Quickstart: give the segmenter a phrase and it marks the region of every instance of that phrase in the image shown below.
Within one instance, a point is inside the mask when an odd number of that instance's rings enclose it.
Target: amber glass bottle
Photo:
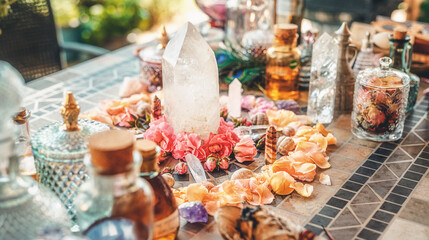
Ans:
[[[155,195],[154,204],[154,239],[171,240],[175,239],[179,229],[180,221],[175,199],[170,187],[164,179],[159,173],[158,169],[157,160],[158,155],[156,149],[157,146],[154,142],[146,140],[138,140],[135,146],[142,156],[143,160],[140,176],[150,183],[150,184],[154,190],[154,197]]]
[[[298,99],[299,95],[298,86],[300,66],[299,59],[300,61],[300,52],[296,45],[297,41],[297,25],[293,24],[278,24],[274,26],[274,42],[273,47],[269,48],[267,52],[266,81],[265,91],[268,97],[274,100],[289,99]]]

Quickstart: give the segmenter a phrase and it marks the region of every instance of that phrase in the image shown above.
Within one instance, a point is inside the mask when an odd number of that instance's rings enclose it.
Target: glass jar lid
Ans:
[[[392,60],[388,57],[383,57],[379,59],[380,67],[378,68],[373,68],[367,69],[360,71],[357,77],[359,84],[368,86],[376,88],[401,88],[405,86],[409,85],[410,79],[408,75],[403,72],[389,67],[392,63]]]

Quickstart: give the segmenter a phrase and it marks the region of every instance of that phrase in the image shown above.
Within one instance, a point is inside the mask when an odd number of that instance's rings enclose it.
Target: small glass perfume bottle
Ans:
[[[30,140],[31,140],[29,128],[29,119],[31,115],[31,112],[27,110],[23,107],[21,107],[19,113],[15,115],[13,120],[15,124],[15,128],[17,129],[18,135],[15,142],[15,151],[18,157],[20,158],[19,163],[19,170],[21,174],[26,176],[30,176],[36,180],[37,180],[36,173],[36,169],[33,154],[32,156],[31,144]]]
[[[374,65],[375,59],[373,49],[373,44],[371,38],[371,34],[368,32],[366,32],[366,37],[362,40],[362,44],[361,49],[356,59],[356,61],[353,67],[353,69],[357,75],[359,71],[369,68],[377,67],[375,63]]]
[[[406,110],[409,111],[413,109],[415,104],[417,100],[418,91],[420,83],[420,79],[415,75],[410,73],[410,69],[412,60],[412,46],[410,43],[410,36],[407,36],[407,30],[400,28],[396,28],[393,34],[389,36],[390,46],[390,57],[393,61],[392,68],[402,71],[410,77],[410,88],[408,102]]]
[[[143,83],[147,83],[149,86],[149,91],[152,92],[158,91],[162,89],[162,56],[167,45],[169,40],[167,32],[164,26],[160,39],[159,37],[159,44],[155,46],[148,47],[141,50],[138,55],[140,59],[140,79]]]
[[[291,24],[278,24],[274,26],[274,42],[273,47],[269,48],[267,52],[266,81],[265,88],[265,92],[268,97],[274,100],[287,99],[298,99],[299,95],[298,84],[298,77],[300,69],[300,52],[296,45],[297,43],[297,25]]]
[[[61,113],[63,117],[63,122],[58,121],[41,128],[33,135],[31,142],[34,157],[37,171],[37,177],[38,181],[53,191],[63,202],[73,222],[75,219],[75,209],[73,201],[78,188],[88,177],[87,171],[83,162],[84,157],[88,150],[86,143],[86,139],[91,135],[97,132],[109,130],[109,126],[101,122],[85,119],[78,119],[80,108],[72,93],[66,93],[64,103],[61,109]],[[73,231],[77,231],[76,226],[74,223]]]
[[[158,165],[157,161],[158,153],[156,149],[157,145],[153,142],[148,140],[137,140],[135,146],[135,147],[140,153],[143,159],[140,171],[140,177],[141,177],[148,181],[154,190],[155,199],[154,212],[154,239],[171,240],[175,240],[180,225],[180,221],[177,207],[175,199],[170,187],[165,180],[159,173]]]
[[[110,229],[114,228],[116,231],[106,231],[116,235],[110,239],[134,239],[129,236],[135,236],[136,239],[144,240],[153,238],[153,217],[154,213],[153,206],[154,197],[152,189],[149,183],[145,180],[139,177],[141,162],[141,155],[136,151],[134,151],[134,136],[131,132],[123,130],[111,130],[95,134],[88,138],[88,144],[90,155],[86,156],[85,163],[89,171],[90,179],[80,187],[75,200],[77,212],[77,221],[80,228],[86,236],[92,239],[100,239],[103,233],[104,228]]]

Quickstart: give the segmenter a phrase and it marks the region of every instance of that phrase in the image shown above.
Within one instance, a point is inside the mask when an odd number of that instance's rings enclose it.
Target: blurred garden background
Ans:
[[[209,19],[197,6],[194,0],[88,0],[51,0],[51,2],[57,26],[64,41],[82,42],[112,50],[116,49],[131,43],[143,43],[157,38],[163,25],[166,25],[167,31],[172,32],[176,30],[185,21],[190,21],[196,23]]]

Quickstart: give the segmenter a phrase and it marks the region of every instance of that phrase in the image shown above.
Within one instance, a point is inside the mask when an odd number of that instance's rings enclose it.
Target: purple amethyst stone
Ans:
[[[202,223],[206,223],[208,220],[208,213],[204,206],[201,202],[197,201],[193,201],[195,202],[188,202],[181,204],[178,208],[180,216],[182,217],[186,220],[191,223],[201,222]]]
[[[282,109],[291,111],[297,114],[301,113],[301,109],[297,102],[293,100],[289,99],[291,100],[283,100],[277,101],[275,105],[278,109]]]

